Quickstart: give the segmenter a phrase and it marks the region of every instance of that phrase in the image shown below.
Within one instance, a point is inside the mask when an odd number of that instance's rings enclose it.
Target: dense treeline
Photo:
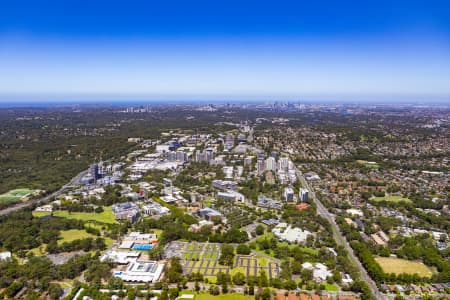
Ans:
[[[210,226],[203,226],[200,231],[195,233],[188,230],[190,225],[198,223],[197,219],[192,216],[185,214],[181,211],[173,210],[171,214],[163,216],[158,219],[148,219],[136,224],[135,229],[139,231],[148,232],[151,228],[155,228],[164,230],[159,240],[160,244],[165,244],[175,240],[182,239],[193,241],[205,242],[207,241],[221,243],[242,243],[249,240],[247,233],[236,228],[232,228],[224,233],[213,233]]]
[[[56,242],[59,236],[59,232],[63,230],[76,229],[84,229],[84,221],[63,218],[47,217],[38,219],[33,217],[31,211],[19,211],[0,218],[0,248],[4,248],[13,252],[18,252],[19,255],[25,250],[34,248],[46,243]]]
[[[48,253],[70,252],[73,251],[82,250],[87,252],[94,250],[105,250],[106,248],[105,240],[102,238],[86,238],[82,239],[78,239],[70,242],[63,242],[62,244],[58,245],[56,241],[52,241],[48,244],[46,249]]]
[[[131,151],[137,145],[126,142],[128,137],[158,138],[161,131],[173,128],[193,129],[193,133],[198,132],[214,131],[213,124],[218,121],[218,115],[209,113],[190,111],[186,112],[178,109],[156,110],[150,114],[118,114],[116,110],[107,107],[97,108],[84,108],[75,113],[71,107],[61,108],[17,108],[0,111],[0,122],[2,126],[0,141],[0,193],[16,188],[22,187],[44,189],[48,192],[56,190],[67,182],[78,173],[85,169],[92,163],[101,159],[117,159]],[[196,116],[194,119],[180,123],[180,119],[184,119],[187,115]]]
[[[0,294],[0,300],[5,296],[12,297],[24,287],[26,290],[26,295],[30,296],[30,299],[38,299],[40,294],[47,290],[51,299],[58,299],[62,294],[61,286],[50,283],[53,281],[60,281],[66,279],[73,279],[80,275],[85,270],[85,278],[87,282],[97,284],[111,276],[110,270],[112,266],[106,263],[102,263],[98,259],[99,254],[94,255],[78,255],[70,259],[65,263],[61,265],[53,265],[48,258],[31,256],[27,261],[22,264],[14,259],[0,262],[0,289],[5,288],[4,292]]]

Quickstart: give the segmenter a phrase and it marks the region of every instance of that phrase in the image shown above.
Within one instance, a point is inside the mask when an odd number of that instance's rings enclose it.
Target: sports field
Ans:
[[[411,203],[411,200],[407,198],[404,198],[400,196],[386,196],[384,197],[372,197],[371,200],[378,201],[376,202],[383,201],[393,202],[397,203],[402,201],[406,202]]]
[[[24,200],[26,197],[32,193],[33,193],[33,190],[27,189],[13,189],[15,190],[11,190],[5,193],[0,195],[0,202],[8,203],[17,202]]]
[[[105,223],[110,224],[117,223],[113,214],[111,205],[103,208],[104,212],[98,213],[78,212],[58,211],[53,211],[53,216],[66,218],[71,219],[76,219],[86,221],[93,221],[101,223]],[[40,212],[33,212],[33,216],[40,217],[51,214],[46,212],[42,213]]]
[[[365,160],[357,160],[356,162],[366,167],[367,168],[378,169],[379,167],[379,165],[375,162],[369,162]]]
[[[417,274],[423,277],[432,277],[432,271],[425,265],[421,262],[407,260],[403,259],[387,257],[376,257],[375,259],[381,267],[385,273],[392,273],[399,274],[403,273],[410,274]]]
[[[58,240],[58,244],[61,244],[65,242],[71,242],[75,240],[87,238],[92,237],[90,238],[95,238],[97,237],[93,235],[89,233],[88,233],[84,230],[75,229],[71,229],[69,230],[61,231],[60,233],[60,237],[62,237]]]

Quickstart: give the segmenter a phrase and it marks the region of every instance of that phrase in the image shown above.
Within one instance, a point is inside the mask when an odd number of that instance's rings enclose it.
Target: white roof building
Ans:
[[[280,240],[284,240],[293,243],[301,243],[305,242],[308,236],[312,234],[312,233],[306,230],[303,230],[299,228],[292,228],[289,224],[289,226],[285,223],[279,223],[272,231]]]
[[[11,252],[7,251],[5,252],[0,252],[0,261],[10,259],[12,257]]]
[[[114,262],[115,263],[122,264],[126,264],[134,262],[136,262],[140,255],[140,252],[130,251],[120,251],[110,250],[105,253],[100,259],[101,261],[110,260]]]
[[[164,268],[164,264],[153,261],[146,261],[144,262],[136,262],[130,263],[125,271],[117,271],[113,272],[113,276],[121,278],[123,281],[130,282],[144,282],[148,283],[151,282],[153,283],[158,281],[162,273]]]

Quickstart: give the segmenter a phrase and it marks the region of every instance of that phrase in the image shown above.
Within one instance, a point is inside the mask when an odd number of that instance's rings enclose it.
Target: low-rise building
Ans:
[[[125,203],[121,203],[113,205],[112,209],[116,220],[125,220],[130,222],[134,222],[138,219],[140,214],[138,206],[135,203],[131,202],[127,202]]]
[[[293,243],[304,243],[309,235],[313,234],[307,230],[303,230],[299,228],[293,228],[289,225],[286,224],[288,223],[279,223],[272,231],[279,239]]]
[[[160,278],[164,268],[164,264],[153,261],[137,261],[131,263],[127,266],[126,270],[122,271],[114,271],[113,276],[120,278],[126,282],[133,282],[152,283],[157,282]]]

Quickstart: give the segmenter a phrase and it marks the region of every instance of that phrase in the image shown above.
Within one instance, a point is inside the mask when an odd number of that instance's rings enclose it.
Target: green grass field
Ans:
[[[95,222],[111,224],[117,223],[112,212],[112,206],[103,207],[104,211],[101,213],[97,213],[91,212],[93,213],[83,212],[73,212],[69,213],[68,211],[54,211],[53,216],[66,218],[71,219],[76,219],[86,221],[95,221]],[[34,217],[40,217],[51,214],[46,212],[33,212]]]
[[[234,293],[218,295],[219,296],[213,296],[208,293],[200,293],[195,295],[195,300],[207,300],[211,299],[222,300],[250,300],[255,299],[255,296],[251,296],[240,294]]]
[[[29,250],[28,253],[32,253],[36,256],[42,256],[46,254],[46,252],[47,244],[44,244],[40,245],[40,246]]]
[[[334,284],[330,284],[326,282],[324,284],[326,292],[327,291],[331,291],[335,292],[339,291],[339,287],[336,284],[332,283]]]
[[[380,166],[376,163],[369,163],[368,161],[362,160],[357,160],[356,162],[366,167],[367,168],[378,169],[379,167]]]
[[[34,190],[26,189],[13,189],[15,190],[11,190],[5,193],[0,195],[0,202],[8,203],[13,202],[18,202],[22,200],[22,197],[26,196],[34,192],[32,191]]]
[[[412,202],[410,199],[401,197],[402,196],[387,196],[383,197],[372,197],[371,200],[378,201],[376,202],[383,201],[393,202],[397,203],[402,201],[410,203]]]
[[[92,238],[96,238],[97,236],[91,234],[86,232],[85,230],[74,229],[70,229],[70,230],[61,231],[60,234],[61,239],[58,240],[58,244],[61,244],[65,242],[71,242],[75,240],[87,238],[91,237]]]
[[[392,273],[399,274],[403,273],[410,274],[417,274],[423,277],[431,277],[432,273],[431,269],[421,262],[407,260],[403,259],[387,257],[376,257],[375,259],[381,267],[385,273]]]

